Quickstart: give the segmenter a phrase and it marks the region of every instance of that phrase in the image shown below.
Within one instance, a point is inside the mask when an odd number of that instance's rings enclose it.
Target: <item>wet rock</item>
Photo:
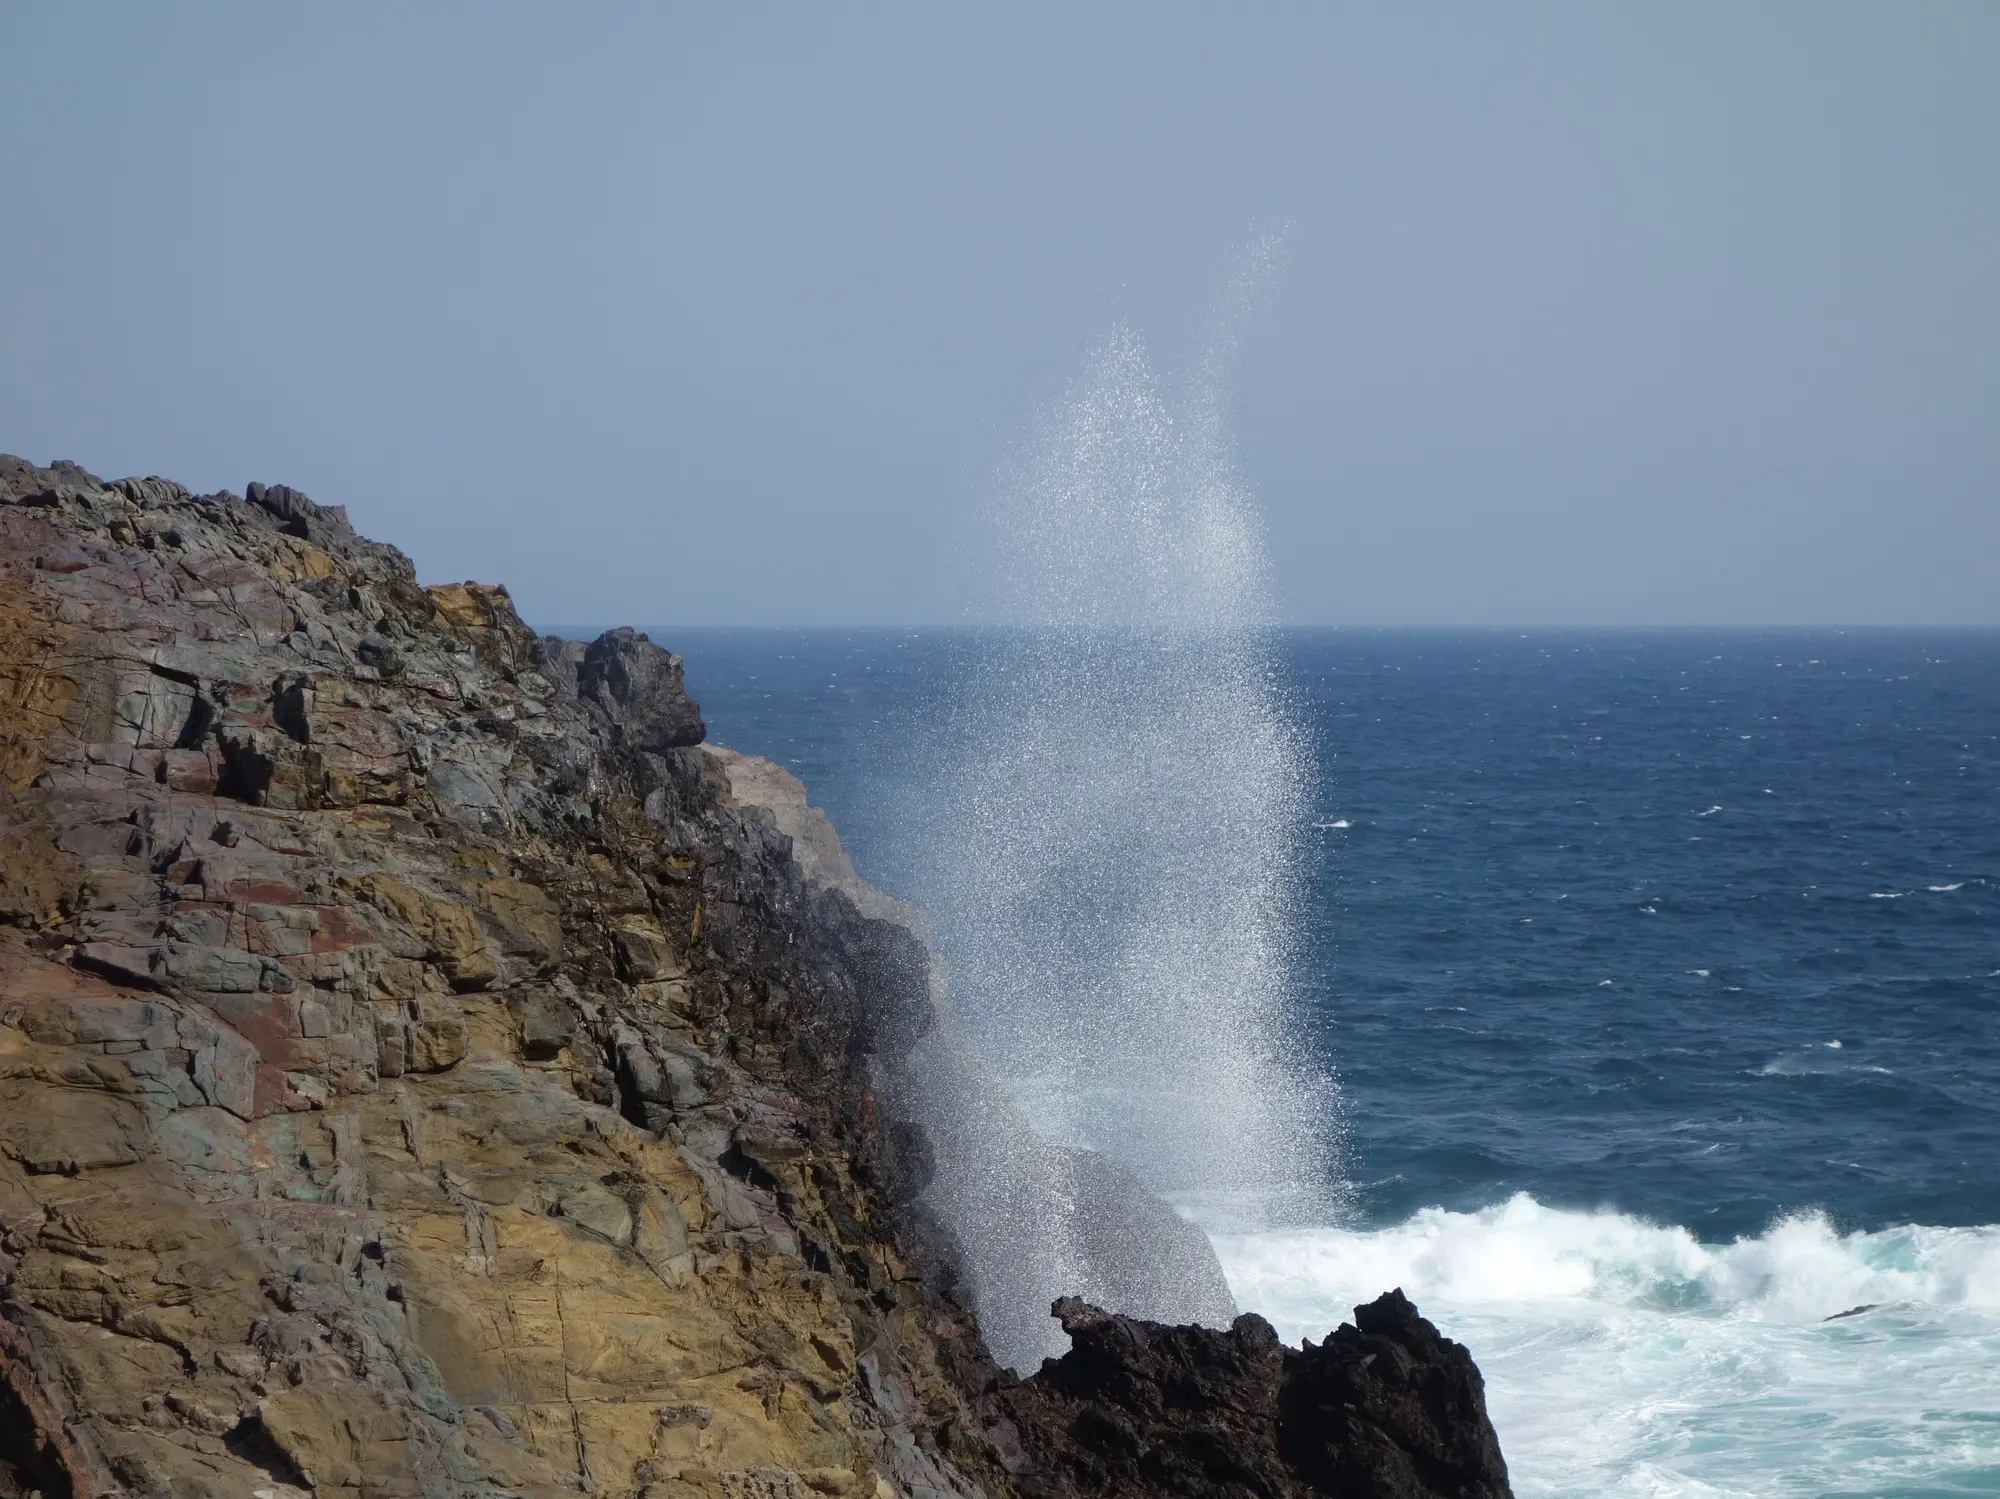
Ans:
[[[1074,1346],[1028,1381],[999,1393],[995,1402],[1024,1444],[1022,1491],[1046,1496],[1189,1496],[1194,1499],[1249,1495],[1359,1499],[1505,1499],[1511,1492],[1496,1438],[1485,1413],[1482,1381],[1466,1349],[1441,1337],[1398,1290],[1365,1306],[1317,1347],[1286,1348],[1263,1318],[1245,1314],[1225,1330],[1166,1326],[1108,1314],[1070,1297],[1052,1308]]]

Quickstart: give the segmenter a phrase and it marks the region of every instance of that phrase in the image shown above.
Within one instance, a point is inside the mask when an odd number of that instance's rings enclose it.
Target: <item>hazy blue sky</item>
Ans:
[[[1241,466],[1265,501],[1284,605],[1294,620],[1359,622],[1990,622],[2000,609],[2000,5],[1783,3],[848,6],[0,4],[0,449],[239,490],[251,479],[291,482],[412,553],[426,578],[505,580],[532,621],[906,622],[959,616],[951,542],[1032,410],[1114,322],[1139,329],[1164,367],[1186,358],[1231,251],[1260,228],[1289,222],[1289,270],[1247,347],[1236,401]]]

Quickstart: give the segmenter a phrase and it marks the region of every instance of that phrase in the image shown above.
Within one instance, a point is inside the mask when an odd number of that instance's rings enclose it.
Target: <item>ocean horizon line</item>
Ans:
[[[1347,634],[1442,637],[1559,636],[1807,636],[1814,635],[1897,636],[1922,635],[2000,637],[2000,623],[1899,622],[1895,623],[1543,623],[1539,624],[1282,622],[1251,627],[1248,633],[1287,636]],[[560,622],[534,626],[541,634],[586,640],[611,629],[627,626],[649,633],[695,632],[704,633],[855,635],[993,635],[1038,633],[1031,626],[1000,622],[886,623],[655,621],[641,623],[625,620],[612,623]],[[1146,627],[1132,626],[1092,633],[1117,634]]]

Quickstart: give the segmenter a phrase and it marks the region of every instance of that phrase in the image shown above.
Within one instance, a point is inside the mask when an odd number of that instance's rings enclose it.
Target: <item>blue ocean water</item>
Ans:
[[[1208,1222],[1239,1298],[1294,1336],[1321,1334],[1355,1302],[1397,1282],[1478,1355],[1522,1495],[2000,1493],[2000,634],[1915,632],[1290,632],[1273,637],[1273,660],[1320,761],[1301,945],[1308,1035],[1341,1077],[1352,1210],[1342,1221],[1249,1234]],[[923,905],[922,829],[951,789],[936,773],[957,682],[994,639],[955,632],[656,630],[682,654],[715,739],[786,764],[830,812],[863,874]]]

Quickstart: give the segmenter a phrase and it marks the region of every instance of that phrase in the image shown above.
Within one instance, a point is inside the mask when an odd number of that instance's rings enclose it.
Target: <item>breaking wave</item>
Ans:
[[[1217,1236],[1215,1242],[1239,1302],[1266,1315],[1286,1338],[1320,1337],[1385,1286],[1401,1286],[1445,1332],[1476,1347],[1493,1416],[1523,1499],[1595,1496],[1803,1496],[1839,1492],[1985,1492],[2000,1464],[2000,1392],[1992,1368],[2000,1333],[2000,1227],[1897,1227],[1844,1233],[1821,1213],[1787,1216],[1759,1235],[1706,1245],[1687,1229],[1615,1213],[1557,1210],[1523,1195],[1477,1213],[1427,1209],[1392,1227],[1356,1231],[1322,1228]]]

